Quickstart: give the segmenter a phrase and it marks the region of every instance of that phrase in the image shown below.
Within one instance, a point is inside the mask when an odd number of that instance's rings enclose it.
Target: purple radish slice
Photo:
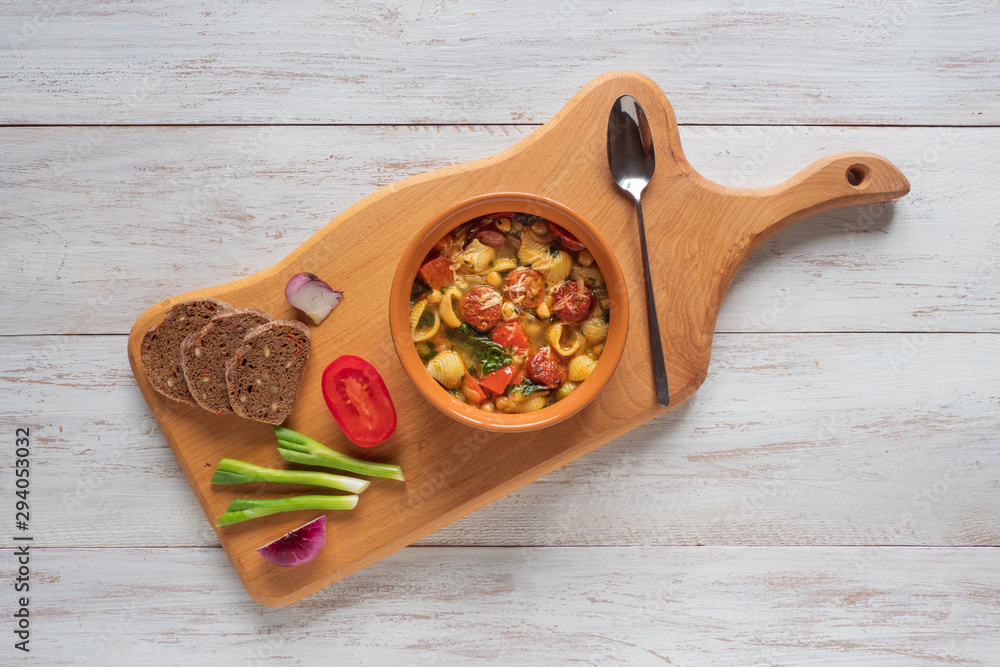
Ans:
[[[283,567],[291,567],[309,562],[318,555],[325,543],[326,535],[326,516],[323,515],[315,519],[256,550],[266,560],[271,563]]]

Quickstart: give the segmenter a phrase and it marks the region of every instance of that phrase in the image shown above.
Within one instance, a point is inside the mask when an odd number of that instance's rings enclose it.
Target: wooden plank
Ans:
[[[717,335],[709,379],[689,403],[424,539],[423,545],[613,545],[838,544],[999,545],[1000,535],[996,489],[1000,481],[1000,454],[997,450],[1000,335]],[[43,546],[207,546],[219,544],[146,407],[127,366],[124,336],[0,337],[0,423],[6,432],[27,424],[36,443],[32,489],[37,543]]]
[[[568,1],[542,9],[530,2],[340,3],[335,7],[308,1],[223,3],[210,8],[193,0],[144,0],[113,9],[94,0],[74,3],[5,3],[0,24],[0,122],[11,124],[154,123],[532,123],[546,120],[585,83],[600,73],[621,68],[638,69],[655,80],[673,99],[680,122],[760,124],[996,124],[1000,119],[995,32],[1000,8],[988,0],[953,3],[811,1],[792,4],[739,3],[724,0],[678,3]]]
[[[49,549],[32,551],[31,654],[49,664],[230,664],[236,661],[273,664],[493,664],[744,664],[891,665],[992,664],[1000,646],[1000,578],[996,549],[819,547],[644,547],[636,548],[408,548],[289,608],[262,609],[246,597],[220,549]],[[8,548],[2,555],[4,578],[12,577],[14,558]]]
[[[367,194],[402,177],[499,152],[528,134],[530,127],[432,127],[296,128],[0,128],[8,166],[0,176],[0,214],[6,233],[0,252],[8,317],[0,321],[0,333],[124,333],[146,306],[172,294],[252,274],[278,261],[339,212]],[[968,186],[970,168],[984,185],[1000,180],[1000,161],[992,147],[1000,141],[999,129],[909,128],[725,128],[680,128],[686,155],[703,175],[725,185],[755,187],[774,185],[825,154],[864,147],[895,160],[912,183],[913,192],[893,205],[868,205],[824,213],[791,227],[766,243],[737,275],[717,323],[717,331],[1000,331],[1000,269],[1000,235],[991,188]]]

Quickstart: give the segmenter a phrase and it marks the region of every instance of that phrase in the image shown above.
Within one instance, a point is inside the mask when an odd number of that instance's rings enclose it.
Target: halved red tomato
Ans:
[[[322,392],[328,407],[342,430],[351,441],[362,447],[371,447],[388,439],[395,430],[397,423],[396,412],[386,385],[377,371],[370,363],[356,356],[344,355],[334,360],[324,371],[322,379]]]
[[[515,366],[507,365],[499,369],[486,374],[479,382],[481,386],[489,391],[495,396],[502,395],[515,375],[516,371]]]
[[[520,323],[515,320],[510,320],[502,323],[491,332],[492,341],[506,348],[512,349],[516,353],[523,354],[529,349],[530,345],[529,341]]]
[[[550,221],[546,221],[549,229],[560,244],[568,250],[575,252],[581,251],[585,249],[584,244],[580,241],[571,233],[560,226]]]
[[[423,263],[418,271],[418,275],[422,279],[433,289],[439,289],[451,283],[454,279],[454,273],[450,267],[451,263],[449,259],[441,254],[434,257],[430,257]]]

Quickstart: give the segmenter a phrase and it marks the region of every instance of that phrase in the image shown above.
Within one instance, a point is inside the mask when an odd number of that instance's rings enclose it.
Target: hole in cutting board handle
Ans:
[[[860,187],[864,182],[869,172],[868,167],[862,164],[855,164],[848,168],[845,175],[848,183],[854,187]]]

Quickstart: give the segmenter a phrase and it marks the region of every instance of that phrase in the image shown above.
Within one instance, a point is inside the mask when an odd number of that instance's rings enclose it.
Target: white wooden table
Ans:
[[[3,664],[11,664],[360,664],[996,664],[1000,657],[1000,114],[1000,5],[988,0],[763,3],[753,1],[639,2],[386,2],[136,0],[130,3],[48,1],[0,3],[0,293],[0,375]],[[160,298],[256,272],[276,262],[353,201],[404,176],[494,153],[528,135],[596,74],[626,67],[656,80],[674,104],[685,149],[695,167],[719,183],[757,187],[777,183],[822,155],[852,148],[879,152],[901,166],[913,192],[895,204],[843,209],[801,222],[767,243],[738,276],[720,315],[710,377],[694,399],[663,417],[292,607],[263,609],[245,595],[134,383],[125,355],[126,335],[138,314]],[[15,428],[31,432],[30,654],[15,650]]]

